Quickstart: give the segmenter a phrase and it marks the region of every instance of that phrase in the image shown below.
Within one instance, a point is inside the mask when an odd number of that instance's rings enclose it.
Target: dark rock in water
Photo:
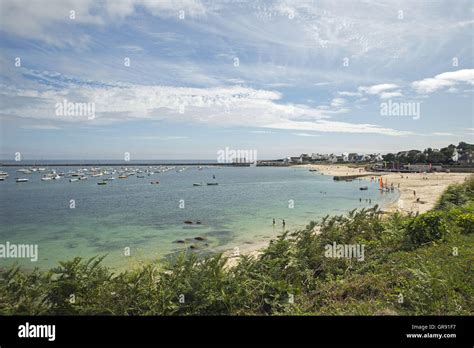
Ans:
[[[189,220],[184,221],[185,224],[192,224],[193,222]]]
[[[185,241],[183,240],[176,240],[175,243],[185,243]]]
[[[197,247],[194,245],[192,245],[188,248],[192,249],[196,249]]]
[[[202,241],[206,240],[206,238],[204,237],[198,236],[194,238],[195,240]]]

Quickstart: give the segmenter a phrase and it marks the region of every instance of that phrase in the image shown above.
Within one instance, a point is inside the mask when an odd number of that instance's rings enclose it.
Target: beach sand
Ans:
[[[364,174],[370,174],[371,176],[364,177],[361,179],[370,180],[372,175],[375,179],[382,177],[383,183],[387,183],[390,188],[392,182],[395,188],[399,190],[400,194],[399,201],[387,207],[386,211],[398,211],[406,213],[423,213],[433,208],[441,195],[449,185],[463,183],[472,173],[383,173],[369,172],[362,168],[349,167],[348,165],[322,165],[314,164],[306,166],[311,169],[316,169],[325,175],[338,176]]]
[[[400,195],[397,201],[382,210],[387,212],[416,213],[423,213],[433,208],[441,195],[449,185],[463,183],[472,173],[390,173],[370,172],[361,167],[338,164],[331,165],[309,164],[311,165],[297,166],[299,168],[315,169],[325,175],[336,176],[371,174],[361,179],[370,181],[372,177],[377,179],[382,177],[384,185],[387,181],[389,188],[393,182],[394,188],[399,190]],[[239,246],[239,255],[247,255],[258,256],[263,248],[267,247],[270,241],[263,241],[256,243]],[[239,258],[231,250],[223,254],[229,258],[227,266],[231,267],[237,264]]]

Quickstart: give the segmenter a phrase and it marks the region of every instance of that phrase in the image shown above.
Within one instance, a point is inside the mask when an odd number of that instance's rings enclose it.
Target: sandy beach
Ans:
[[[433,208],[440,196],[449,185],[463,183],[472,173],[378,173],[366,171],[363,167],[358,167],[340,164],[328,165],[311,164],[303,166],[296,166],[299,168],[316,169],[320,174],[331,176],[359,175],[368,174],[366,177],[361,177],[361,179],[376,184],[375,180],[382,177],[384,185],[387,183],[389,187],[393,183],[394,188],[399,191],[400,195],[397,201],[381,210],[389,212],[416,213],[423,213]],[[267,246],[270,240],[266,241],[260,241],[254,244],[245,244],[238,246],[240,255],[250,255],[257,256],[263,248]],[[225,252],[225,256],[229,257],[228,266],[232,267],[238,262],[238,258],[233,249]]]
[[[440,196],[449,185],[463,183],[472,173],[378,173],[366,171],[364,168],[351,167],[347,165],[326,165],[312,164],[306,166],[310,169],[316,169],[321,173],[325,175],[337,176],[367,174],[371,175],[361,179],[370,181],[372,176],[376,178],[382,177],[385,186],[386,181],[389,187],[393,182],[394,187],[399,190],[400,194],[399,200],[387,208],[388,211],[398,211],[408,213],[423,213],[433,208]]]

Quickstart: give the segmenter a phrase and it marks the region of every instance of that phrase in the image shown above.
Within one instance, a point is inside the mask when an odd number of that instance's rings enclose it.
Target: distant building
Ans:
[[[306,162],[310,162],[312,158],[307,154],[301,154],[300,157],[300,163]]]
[[[356,153],[349,153],[348,156],[348,161],[351,162],[356,162],[358,157],[358,154]]]
[[[459,163],[468,164],[474,164],[474,151],[472,150],[465,150],[459,157],[458,161]]]
[[[290,163],[295,164],[302,163],[302,158],[300,157],[290,157]]]
[[[457,162],[458,162],[459,158],[459,154],[456,148],[454,148],[452,158],[451,156],[452,161]]]

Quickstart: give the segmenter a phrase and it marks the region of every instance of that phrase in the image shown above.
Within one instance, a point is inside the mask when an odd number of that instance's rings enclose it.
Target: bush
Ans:
[[[461,228],[461,232],[465,234],[469,234],[474,233],[474,214],[470,213],[465,213],[457,216],[455,220],[456,225]]]
[[[448,231],[444,212],[436,211],[431,211],[412,219],[409,223],[406,230],[408,241],[410,246],[418,246],[438,240],[444,237]]]

